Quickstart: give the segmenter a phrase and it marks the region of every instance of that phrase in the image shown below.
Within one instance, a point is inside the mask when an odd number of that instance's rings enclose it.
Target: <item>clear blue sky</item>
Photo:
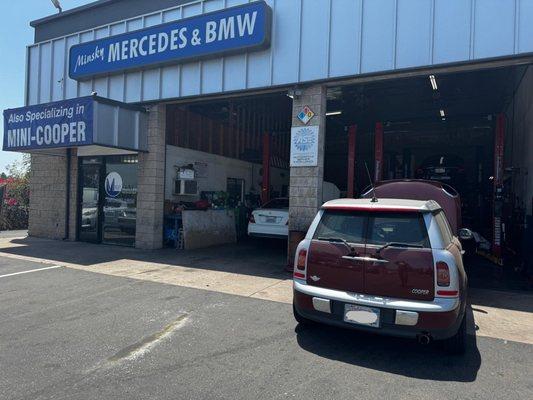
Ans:
[[[27,0],[9,1],[3,0],[1,8],[2,20],[0,27],[0,53],[2,60],[0,64],[0,110],[24,106],[25,62],[25,50],[27,45],[33,43],[33,28],[30,27],[29,22],[57,12],[50,0]],[[5,170],[6,165],[22,157],[17,153],[0,151],[0,172]],[[92,0],[59,0],[64,10],[70,9],[94,1]],[[0,134],[3,144],[3,116],[0,128]]]

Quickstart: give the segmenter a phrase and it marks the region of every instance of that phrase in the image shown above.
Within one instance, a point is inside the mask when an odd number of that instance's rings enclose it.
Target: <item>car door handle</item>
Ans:
[[[343,259],[346,259],[356,261],[362,261],[376,263],[386,263],[390,262],[388,260],[380,259],[375,258],[366,256],[342,256]]]

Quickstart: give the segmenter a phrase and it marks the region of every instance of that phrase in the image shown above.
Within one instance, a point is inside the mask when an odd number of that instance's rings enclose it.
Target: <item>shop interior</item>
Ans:
[[[183,104],[179,103],[167,105],[165,208],[164,240],[167,246],[188,249],[246,239],[247,227],[251,211],[272,199],[288,197],[289,177],[289,154],[292,108],[292,99],[283,92],[239,98],[234,98]]]
[[[328,91],[325,179],[335,183],[346,195],[349,191],[348,164],[350,146],[355,154],[355,165],[352,184],[355,198],[370,185],[365,163],[373,180],[408,179],[427,179],[438,180],[455,188],[461,196],[463,219],[463,225],[477,232],[490,243],[494,239],[493,218],[495,209],[503,209],[503,218],[509,228],[506,232],[506,246],[510,246],[520,234],[511,228],[519,225],[516,220],[525,213],[513,193],[513,129],[512,100],[527,70],[527,65],[516,65],[506,67],[396,79],[381,80],[362,84],[332,87]],[[498,141],[497,132],[504,132],[504,156],[506,169],[502,168],[502,186],[500,194],[495,196],[495,151]],[[381,171],[375,171],[378,153],[382,155]],[[519,245],[511,251],[519,252]],[[350,143],[350,132],[354,135]]]

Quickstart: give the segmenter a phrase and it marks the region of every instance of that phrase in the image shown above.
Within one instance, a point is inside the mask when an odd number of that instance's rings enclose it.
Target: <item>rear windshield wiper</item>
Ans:
[[[352,254],[356,251],[355,250],[345,239],[338,237],[319,237],[316,239],[323,241],[336,242],[344,244],[349,250],[350,252],[350,254]]]
[[[412,248],[423,248],[423,246],[421,245],[416,244],[412,244],[397,242],[389,242],[387,243],[376,250],[376,253],[380,253],[383,250],[388,247],[393,247]]]

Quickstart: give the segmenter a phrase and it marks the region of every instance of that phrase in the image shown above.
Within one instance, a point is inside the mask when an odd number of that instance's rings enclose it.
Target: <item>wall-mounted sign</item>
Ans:
[[[290,162],[290,167],[317,166],[318,164],[318,139],[319,127],[316,126],[294,127],[291,130],[291,139]]]
[[[298,115],[298,119],[304,124],[306,124],[313,118],[315,114],[314,113],[309,106],[305,106],[302,110]]]
[[[183,168],[178,171],[178,179],[185,180],[194,180],[195,178],[195,171],[192,169],[187,168]]]
[[[3,151],[18,151],[38,149],[79,146],[93,143],[93,97],[82,97],[81,98],[7,110],[4,111],[4,130]]]
[[[13,109],[4,110],[4,132],[3,151],[31,152],[43,149],[77,147],[92,145],[136,151],[147,151],[147,112],[145,108],[127,104],[95,96],[87,96],[67,100]]]
[[[122,191],[123,185],[123,181],[121,175],[116,172],[110,172],[105,179],[105,191],[107,195],[114,198],[119,196]]]
[[[172,22],[72,46],[69,57],[69,75],[72,79],[81,80],[96,76],[136,69],[140,69],[222,55],[262,49],[270,47],[271,19],[271,9],[263,0],[247,4],[184,19]]]

